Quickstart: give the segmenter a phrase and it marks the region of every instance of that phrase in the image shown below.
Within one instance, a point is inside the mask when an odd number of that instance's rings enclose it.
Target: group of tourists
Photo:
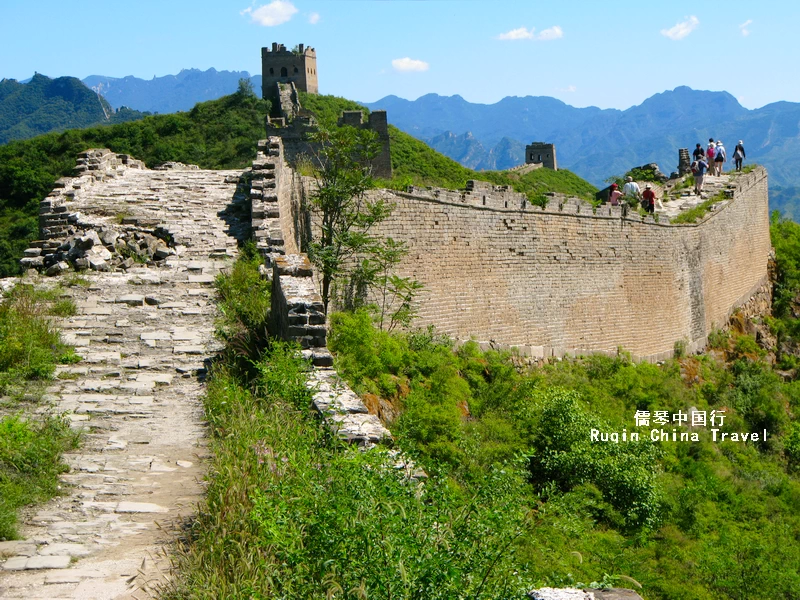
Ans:
[[[636,206],[637,202],[641,202],[642,208],[649,213],[654,213],[656,202],[656,195],[649,183],[645,185],[645,190],[642,192],[638,184],[634,182],[632,177],[628,176],[621,192],[617,183],[612,183],[609,192],[609,203],[613,206],[619,206],[624,199],[630,206]]]
[[[695,181],[695,194],[700,196],[706,174],[718,176],[722,176],[724,163],[727,162],[727,152],[722,141],[709,138],[708,146],[705,150],[699,142],[693,152],[693,160],[691,164],[691,168]],[[733,157],[736,171],[741,171],[744,158],[746,157],[743,141],[740,139],[734,150]]]
[[[720,176],[723,172],[723,166],[728,157],[723,141],[710,138],[705,150],[699,142],[693,152],[691,168],[695,183],[694,188],[696,195],[700,195],[702,190],[706,174]],[[645,184],[645,190],[641,191],[639,186],[629,175],[621,191],[617,183],[612,183],[609,189],[608,203],[614,206],[620,206],[624,202],[633,208],[640,202],[643,209],[652,214],[655,210],[656,202],[661,205],[650,184]],[[734,150],[733,157],[736,171],[741,171],[743,162],[746,156],[743,141],[740,139]]]

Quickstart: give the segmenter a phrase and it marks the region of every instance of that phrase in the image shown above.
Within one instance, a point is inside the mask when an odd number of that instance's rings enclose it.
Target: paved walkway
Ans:
[[[149,597],[145,589],[162,580],[170,567],[164,549],[195,510],[203,491],[205,444],[201,399],[206,358],[219,348],[213,337],[216,309],[213,301],[215,276],[237,256],[237,239],[247,234],[249,215],[243,212],[245,196],[235,193],[241,171],[170,171],[126,170],[123,176],[83,187],[69,211],[81,211],[83,221],[112,226],[121,231],[160,226],[171,234],[177,254],[167,258],[163,267],[138,266],[125,272],[85,274],[91,285],[66,288],[78,304],[78,314],[61,322],[65,339],[85,358],[81,363],[59,369],[61,379],[48,390],[55,412],[70,411],[74,426],[87,430],[80,452],[65,457],[73,470],[62,477],[69,492],[23,517],[24,541],[0,543],[0,587],[0,598],[120,599]]]
[[[707,175],[704,181],[703,191],[701,195],[696,195],[693,187],[683,189],[678,192],[672,192],[671,188],[667,198],[662,198],[663,205],[663,209],[656,208],[656,213],[671,219],[717,195],[721,191],[725,189],[730,180],[730,173],[724,173],[719,177]]]

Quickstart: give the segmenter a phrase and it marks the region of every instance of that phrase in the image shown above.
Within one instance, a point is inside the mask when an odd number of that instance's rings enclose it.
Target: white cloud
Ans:
[[[312,12],[309,16],[308,18],[308,22],[313,25],[318,23],[320,19],[320,14],[316,12]]]
[[[558,26],[554,26],[544,30],[539,33],[536,39],[543,41],[547,41],[552,40],[559,39],[563,37],[563,30]]]
[[[420,60],[412,59],[408,57],[392,60],[392,66],[396,71],[405,72],[421,72],[429,70],[429,63]]]
[[[534,38],[534,29],[532,28],[529,30],[524,27],[514,29],[507,32],[499,35],[496,39],[503,40],[509,40],[532,39]]]
[[[563,37],[563,30],[558,26],[554,26],[542,31],[538,34],[535,33],[535,28],[528,29],[524,27],[519,28],[508,31],[497,36],[497,39],[503,41],[528,39],[533,40],[546,41],[558,39]]]
[[[669,29],[662,29],[660,33],[666,37],[675,41],[680,40],[688,36],[699,24],[699,19],[695,16],[691,16],[682,21],[677,23],[676,25]]]
[[[256,8],[250,7],[241,11],[242,15],[249,14],[252,21],[258,24],[269,27],[280,25],[289,21],[298,10],[292,3],[285,0],[274,0],[268,4]]]
[[[748,19],[748,20],[740,25],[739,26],[740,31],[742,36],[747,36],[750,34],[750,30],[747,28],[753,23],[753,19]]]
[[[557,90],[558,92],[567,93],[573,93],[577,91],[577,87],[574,85],[570,85],[565,88],[558,88]]]

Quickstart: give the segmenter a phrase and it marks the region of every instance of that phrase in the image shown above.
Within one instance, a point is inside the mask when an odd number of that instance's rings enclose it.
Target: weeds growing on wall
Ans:
[[[35,414],[38,407],[30,407],[30,399],[37,398],[59,363],[72,362],[77,358],[72,348],[62,344],[52,316],[68,316],[75,313],[75,304],[71,299],[61,297],[61,289],[38,289],[31,285],[18,284],[0,300],[0,540],[16,538],[17,511],[25,505],[46,500],[59,492],[59,474],[68,468],[61,460],[61,453],[77,447],[79,435],[70,430],[68,421],[60,416]]]
[[[17,539],[17,512],[21,507],[37,502],[42,502],[60,493],[59,474],[68,470],[68,466],[61,461],[61,454],[77,447],[81,435],[70,430],[69,423],[65,418],[52,416],[26,418],[18,414],[0,417],[0,541]]]
[[[57,364],[74,362],[75,356],[71,347],[61,343],[59,333],[51,316],[69,316],[76,313],[76,305],[70,298],[61,298],[60,289],[36,289],[33,285],[17,284],[0,303],[0,397],[6,396],[6,403],[22,396],[33,386],[52,377]],[[4,402],[0,399],[0,408]]]
[[[721,192],[709,198],[696,206],[683,212],[677,216],[671,219],[671,223],[677,224],[694,223],[703,218],[711,210],[712,206],[726,199],[725,194]]]

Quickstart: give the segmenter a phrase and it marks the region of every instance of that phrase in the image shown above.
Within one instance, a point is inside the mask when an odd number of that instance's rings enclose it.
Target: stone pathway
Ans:
[[[680,195],[677,199],[669,200],[662,199],[664,209],[657,208],[656,213],[665,217],[671,219],[713,197],[726,188],[730,180],[729,174],[723,173],[721,177],[711,176],[706,176],[704,183],[702,194],[698,197],[694,192],[694,187],[681,190]]]
[[[103,599],[147,598],[146,586],[162,581],[170,566],[163,550],[193,513],[203,494],[205,443],[201,398],[207,358],[220,348],[213,338],[215,316],[213,280],[237,256],[237,240],[248,234],[249,224],[244,195],[236,193],[242,171],[156,171],[131,169],[105,181],[85,184],[68,209],[81,212],[81,221],[126,230],[153,231],[156,226],[170,234],[175,252],[159,267],[138,265],[123,272],[86,272],[89,287],[66,287],[78,306],[78,315],[62,320],[63,336],[85,360],[59,369],[60,380],[48,390],[56,412],[71,411],[72,424],[87,431],[80,452],[64,457],[73,469],[62,477],[69,493],[23,516],[24,541],[0,543],[0,598]]]

